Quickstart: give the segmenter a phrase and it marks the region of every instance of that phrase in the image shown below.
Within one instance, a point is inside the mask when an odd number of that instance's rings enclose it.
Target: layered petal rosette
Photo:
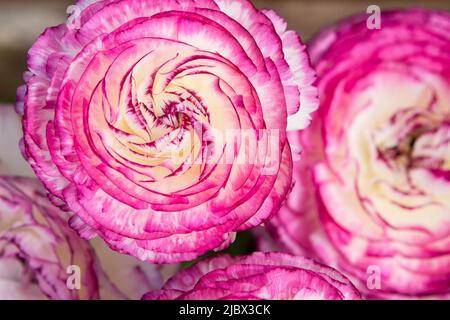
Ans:
[[[291,251],[311,253],[350,275],[369,297],[439,297],[450,298],[450,58],[450,13],[410,9],[410,11],[381,13],[381,30],[369,30],[366,25],[366,16],[355,17],[321,34],[311,45],[312,59],[317,68],[321,109],[314,127],[306,133],[293,137],[305,150],[304,161],[295,166],[297,184],[286,206],[272,223],[282,240]]]
[[[65,205],[75,213],[70,223],[87,239],[98,235],[117,251],[160,263],[191,260],[212,249],[228,246],[236,231],[251,228],[270,218],[279,208],[291,185],[291,153],[286,140],[286,129],[298,130],[308,125],[309,115],[316,107],[316,89],[311,85],[315,78],[297,33],[286,31],[286,23],[272,11],[259,11],[247,0],[146,0],[98,1],[86,0],[78,3],[67,24],[47,29],[30,50],[26,86],[19,89],[18,109],[24,109],[24,153],[38,176],[44,183],[56,204]]]
[[[47,298],[56,299],[99,299],[98,284],[95,274],[94,263],[95,258],[90,246],[69,228],[57,209],[52,208],[37,181],[20,178],[12,178],[0,177],[0,294],[3,299],[43,299]],[[68,288],[68,267],[72,265],[78,267],[80,272],[80,290],[72,290]]]
[[[319,264],[311,260],[286,254],[273,252],[269,253],[257,252],[249,256],[235,257],[223,255],[201,261],[192,267],[181,271],[167,281],[162,290],[147,293],[143,298],[149,300],[284,300],[360,300],[360,294],[348,279],[332,268]]]
[[[129,261],[112,255],[117,254],[104,246],[92,247],[90,243],[80,238],[68,225],[64,214],[50,204],[40,183],[32,179],[7,177],[0,177],[0,299],[52,299],[56,300],[79,299],[136,299],[141,297],[136,295],[159,287],[161,281],[154,266],[140,267],[138,261]],[[120,269],[120,272],[112,272],[113,268]],[[125,285],[123,282],[123,276],[127,276]]]

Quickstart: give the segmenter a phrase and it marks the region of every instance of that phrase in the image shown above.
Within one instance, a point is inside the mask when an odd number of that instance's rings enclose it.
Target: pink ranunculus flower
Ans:
[[[150,300],[285,300],[360,300],[360,294],[347,278],[334,269],[305,258],[282,253],[272,252],[268,253],[256,252],[249,256],[235,257],[223,255],[204,260],[189,268],[179,272],[173,277],[167,281],[162,290],[147,293],[142,299]]]
[[[297,183],[287,204],[271,224],[281,240],[291,252],[308,253],[345,272],[369,298],[450,298],[450,290],[450,56],[450,14],[445,12],[418,10],[381,13],[381,30],[369,30],[366,25],[366,16],[357,16],[319,35],[313,42],[311,48],[312,59],[317,69],[321,108],[313,127],[305,133],[293,135],[293,143],[304,147],[304,161],[295,164],[294,175]]]
[[[130,261],[131,257],[114,257],[117,253],[101,245],[93,245],[82,239],[68,226],[66,216],[49,202],[40,183],[34,179],[11,177],[0,177],[0,299],[14,300],[43,299],[63,300],[72,299],[137,299],[150,289],[160,288],[161,279],[155,266],[140,266],[141,261]]]
[[[47,29],[29,51],[26,86],[19,88],[17,108],[24,111],[24,154],[38,176],[47,188],[54,202],[75,212],[70,224],[85,238],[100,236],[114,249],[150,262],[171,263],[193,259],[210,250],[228,246],[233,240],[236,231],[248,229],[269,219],[279,208],[291,185],[292,158],[285,131],[301,129],[309,125],[310,113],[317,108],[316,89],[312,84],[315,76],[304,48],[296,32],[286,31],[286,23],[271,10],[257,10],[248,0],[142,0],[102,1],[85,0],[78,2],[67,24]]]

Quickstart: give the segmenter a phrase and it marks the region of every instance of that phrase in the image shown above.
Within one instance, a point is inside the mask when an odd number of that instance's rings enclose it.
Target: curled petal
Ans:
[[[41,185],[36,180],[24,178],[0,177],[0,298],[9,300],[26,299],[46,299],[61,300],[84,299],[137,299],[149,289],[157,289],[161,284],[161,278],[155,266],[145,265],[130,257],[121,257],[100,243],[93,245],[82,239],[68,226],[66,216],[49,202]],[[126,277],[126,284],[122,281]]]
[[[78,2],[67,24],[47,29],[30,49],[25,88],[19,88],[17,109],[24,112],[24,152],[28,161],[49,192],[54,203],[75,213],[70,225],[83,237],[90,240],[98,234],[114,250],[156,263],[172,263],[194,259],[209,251],[224,248],[233,241],[235,232],[251,228],[268,220],[279,208],[291,186],[292,158],[286,131],[305,128],[318,104],[313,72],[303,44],[295,32],[287,31],[284,21],[272,11],[259,11],[247,0],[176,0],[164,1],[148,0],[92,1]]]

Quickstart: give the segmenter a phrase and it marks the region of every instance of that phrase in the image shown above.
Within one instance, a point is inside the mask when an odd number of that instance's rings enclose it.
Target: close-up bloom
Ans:
[[[223,255],[204,260],[189,268],[178,272],[175,276],[168,280],[161,290],[148,293],[142,298],[160,300],[356,300],[360,299],[360,294],[347,278],[334,269],[305,258],[282,253],[266,253],[256,252],[249,256],[235,257]]]
[[[288,251],[315,257],[345,273],[368,298],[450,298],[450,266],[450,59],[450,13],[443,11],[412,10],[383,12],[381,16],[381,29],[369,30],[366,24],[366,16],[358,15],[326,30],[313,40],[309,48],[312,61],[316,68],[321,107],[313,121],[313,126],[304,133],[292,135],[292,143],[303,147],[303,160],[294,165],[294,178],[296,184],[286,205],[272,222],[271,228]]]
[[[129,317],[138,310],[171,318],[278,317],[280,313],[305,314],[307,305],[286,300],[450,300],[450,1],[402,0],[368,5],[367,1],[284,0],[0,0],[0,220],[0,300],[140,300],[137,304],[110,303],[99,311],[102,316]],[[96,316],[89,310],[79,307],[65,310],[59,316]],[[315,316],[330,309],[313,306]],[[15,317],[28,308],[15,308]],[[350,311],[366,303],[354,302]]]
[[[169,263],[191,260],[211,250],[226,248],[233,240],[237,231],[249,229],[264,222],[277,212],[291,187],[292,157],[286,135],[287,130],[299,130],[308,126],[311,112],[317,108],[316,90],[312,85],[315,76],[300,38],[295,32],[286,30],[287,24],[271,10],[259,10],[246,0],[133,0],[109,1],[83,0],[77,3],[67,23],[46,30],[28,52],[28,71],[25,76],[26,85],[18,89],[17,109],[23,114],[23,154],[47,189],[54,204],[74,212],[69,224],[88,240],[100,235],[112,249],[150,262]]]
[[[67,225],[67,216],[49,202],[40,183],[35,179],[11,177],[0,177],[0,299],[13,300],[31,300],[51,299],[56,300],[89,299],[137,299],[148,290],[160,288],[161,280],[155,267],[150,265],[143,266],[137,261],[131,261],[131,256],[116,257],[114,252],[104,246],[98,245],[94,246],[82,239]],[[121,270],[112,272],[112,268]]]

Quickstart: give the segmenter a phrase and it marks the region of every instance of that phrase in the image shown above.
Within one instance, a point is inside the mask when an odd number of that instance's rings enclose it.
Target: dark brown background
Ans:
[[[76,0],[0,0],[0,102],[13,102],[15,98],[15,89],[22,81],[21,77],[26,65],[25,62],[27,49],[31,46],[34,40],[46,27],[62,23],[66,20],[66,10],[69,5],[73,4]],[[297,30],[305,41],[309,39],[323,27],[334,23],[342,18],[358,12],[365,12],[367,7],[372,4],[378,4],[382,9],[397,8],[404,8],[416,6],[431,8],[438,8],[450,10],[450,0],[396,0],[392,1],[336,0],[254,0],[255,5],[261,8],[273,8],[288,21],[289,28]]]

